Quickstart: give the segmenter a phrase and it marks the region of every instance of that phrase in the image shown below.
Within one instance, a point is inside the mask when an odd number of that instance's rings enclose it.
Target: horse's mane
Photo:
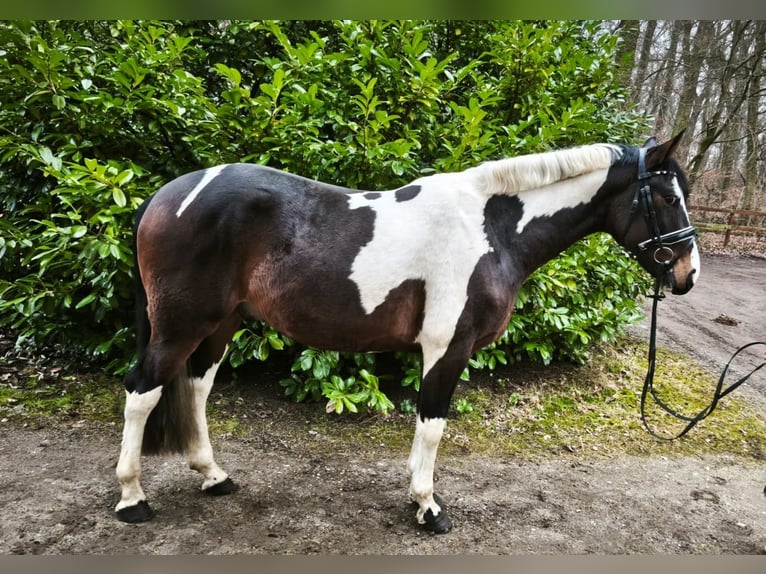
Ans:
[[[489,195],[498,194],[513,195],[517,193],[542,187],[566,179],[572,178],[601,169],[609,168],[624,152],[620,146],[608,144],[592,144],[561,150],[520,156],[486,162],[474,168],[480,187]]]

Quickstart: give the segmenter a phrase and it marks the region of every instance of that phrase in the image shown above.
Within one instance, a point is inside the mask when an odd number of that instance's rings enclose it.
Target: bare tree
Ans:
[[[751,78],[747,76],[739,86],[735,85],[735,79],[738,74],[749,72],[749,59],[738,61],[737,56],[741,54],[741,44],[745,41],[747,28],[751,25],[752,21],[734,21],[727,36],[729,41],[716,51],[718,56],[717,69],[711,65],[711,71],[717,71],[717,78],[712,77],[707,80],[716,83],[716,91],[719,100],[714,105],[707,105],[707,113],[704,117],[697,151],[690,161],[690,170],[693,178],[698,177],[704,168],[708,152],[713,145],[717,143],[723,132],[736,117],[742,106],[746,102]]]
[[[708,201],[746,208],[766,209],[764,204],[766,178],[766,22],[748,20],[641,21],[637,27],[635,21],[621,21],[615,30],[625,38],[618,54],[618,64],[630,61],[629,49],[634,46],[635,54],[632,74],[622,69],[620,76],[625,86],[630,88],[638,108],[655,118],[655,134],[666,136],[687,127],[689,134],[680,152],[688,167],[689,177],[708,193]]]
[[[614,33],[619,33],[621,38],[615,57],[615,61],[619,71],[619,80],[623,86],[631,86],[635,63],[635,55],[637,52],[641,22],[638,20],[621,20],[612,31]]]
[[[649,64],[657,21],[649,20],[645,25],[642,35],[641,43],[638,49],[638,56],[636,60],[635,71],[633,75],[633,82],[631,86],[633,95],[638,99],[645,95],[641,88],[649,75]],[[645,107],[645,102],[639,102]]]
[[[766,89],[764,57],[766,53],[766,21],[761,20],[756,23],[755,30],[754,48],[757,58],[747,102],[747,114],[745,126],[746,151],[745,156],[745,178],[742,205],[744,209],[756,209],[756,187],[759,181],[759,163],[764,164],[764,156],[759,145],[759,138],[764,132],[764,123],[762,115],[763,102]]]
[[[654,82],[652,108],[655,119],[655,130],[657,134],[664,134],[666,124],[672,116],[672,111],[675,107],[677,100],[674,90],[674,80],[679,74],[679,69],[683,64],[677,53],[680,36],[679,31],[682,27],[681,21],[671,21],[664,27],[669,37],[669,43],[665,55],[664,61],[661,61]]]

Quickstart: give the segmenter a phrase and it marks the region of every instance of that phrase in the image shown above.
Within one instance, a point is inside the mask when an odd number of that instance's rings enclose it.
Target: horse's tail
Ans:
[[[188,366],[184,366],[173,380],[163,386],[159,402],[151,412],[145,425],[142,444],[142,454],[148,455],[157,454],[183,453],[188,452],[190,445],[196,440],[198,431],[195,418],[194,399]],[[150,200],[150,198],[138,208],[133,230],[134,275],[135,285],[135,327],[137,350],[137,362],[127,377],[126,386],[128,392],[136,388],[135,378],[140,376],[151,334],[151,328],[147,311],[147,295],[142,280],[138,263],[137,238],[138,227]]]
[[[147,296],[141,275],[138,260],[137,238],[139,225],[144,214],[152,198],[148,198],[137,210],[133,228],[132,238],[133,260],[133,270],[135,301],[135,329],[138,364],[142,363],[151,335],[151,330],[147,310]]]
[[[142,455],[162,454],[187,453],[191,445],[197,440],[198,430],[195,415],[193,389],[189,379],[188,368],[184,367],[172,381],[163,387],[159,402],[151,412],[145,426],[142,444]]]

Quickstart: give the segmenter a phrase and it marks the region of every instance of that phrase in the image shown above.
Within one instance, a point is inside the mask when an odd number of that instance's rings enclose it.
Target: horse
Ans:
[[[242,163],[220,165],[184,174],[161,187],[137,209],[133,233],[135,263],[137,360],[125,378],[124,428],[116,473],[122,496],[115,509],[118,519],[129,523],[149,520],[153,514],[140,483],[142,454],[185,453],[190,467],[203,475],[202,491],[215,495],[231,494],[239,487],[214,460],[205,414],[207,398],[233,335],[243,320],[262,320],[301,344],[321,349],[360,352],[412,350],[422,353],[422,381],[417,397],[414,436],[407,464],[417,523],[426,530],[441,534],[453,528],[443,500],[434,492],[433,477],[437,453],[457,381],[471,354],[497,339],[509,322],[518,288],[534,270],[578,240],[594,232],[608,232],[648,272],[676,295],[689,292],[700,273],[700,260],[686,205],[690,186],[674,154],[683,132],[661,144],[653,137],[640,146],[598,143],[484,162],[460,172],[438,173],[421,177],[397,189],[382,191],[351,190],[264,166]]]

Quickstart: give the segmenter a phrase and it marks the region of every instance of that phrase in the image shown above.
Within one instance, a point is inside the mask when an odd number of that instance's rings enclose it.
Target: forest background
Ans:
[[[370,189],[392,188],[434,171],[461,170],[486,160],[600,141],[641,144],[650,134],[662,139],[688,129],[679,158],[690,174],[695,205],[764,210],[764,157],[766,21],[668,21],[268,21],[17,21],[0,23],[0,325],[28,349],[59,345],[116,374],[125,372],[133,354],[131,224],[136,207],[159,186],[182,173],[220,163],[240,161],[259,163],[340,185]],[[594,343],[610,342],[641,315],[639,299],[648,289],[647,277],[609,237],[598,235],[585,239],[536,272],[523,287],[506,334],[473,357],[469,369],[486,369],[520,359],[585,361]],[[326,399],[329,411],[390,410],[393,406],[379,387],[379,361],[374,355],[337,353],[306,348],[257,322],[238,331],[229,360],[236,367],[254,359],[285,362],[291,375],[282,380],[286,393],[297,399]],[[402,385],[419,386],[419,359],[413,354],[395,354]],[[749,214],[743,224],[764,228],[764,219]]]

